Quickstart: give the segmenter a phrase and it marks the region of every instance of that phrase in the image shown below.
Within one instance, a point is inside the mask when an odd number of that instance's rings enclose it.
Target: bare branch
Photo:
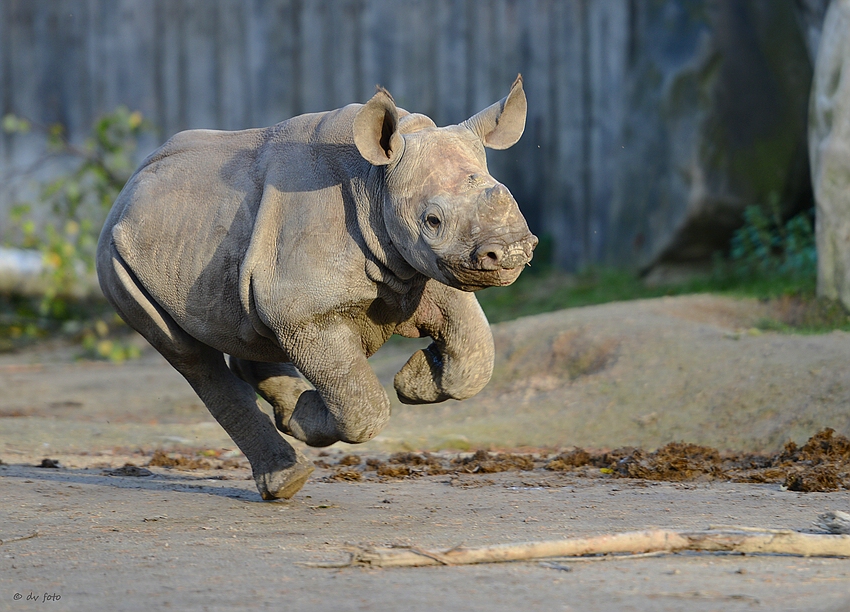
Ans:
[[[850,557],[850,535],[836,535],[808,534],[787,530],[754,529],[745,527],[725,526],[723,528],[693,531],[659,529],[583,538],[488,546],[475,548],[455,548],[438,551],[425,551],[418,548],[358,548],[351,551],[348,566],[394,567],[438,565],[456,565],[609,554],[673,553],[685,550],[719,552],[734,552],[752,554],[783,554],[799,556],[838,557]],[[313,567],[340,567],[339,561],[331,564],[319,563],[304,564]]]

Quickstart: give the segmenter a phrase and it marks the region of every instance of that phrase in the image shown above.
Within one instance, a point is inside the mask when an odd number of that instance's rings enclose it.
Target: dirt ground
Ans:
[[[79,361],[73,347],[45,346],[0,358],[0,611],[37,607],[58,610],[240,609],[347,610],[850,610],[850,560],[695,553],[643,558],[521,563],[400,569],[315,569],[298,562],[345,559],[345,544],[414,546],[429,549],[565,538],[650,528],[697,529],[723,524],[811,531],[820,512],[850,509],[843,441],[850,433],[850,335],[840,332],[817,336],[785,335],[754,330],[767,305],[704,295],[593,306],[533,317],[495,326],[498,354],[494,380],[476,399],[430,406],[393,405],[393,417],[383,434],[364,446],[305,450],[319,466],[305,488],[290,501],[261,502],[244,459],[180,377],[150,349],[138,360],[121,364]],[[837,460],[828,465],[835,477],[825,492],[796,492],[788,474],[826,466],[808,452],[806,441],[829,426]],[[382,349],[371,361],[386,385],[417,343],[399,340]],[[772,477],[749,483],[725,451],[766,458],[748,468],[776,470]],[[717,456],[687,447],[664,447],[674,440],[719,449]],[[692,468],[692,454],[709,467],[668,481]],[[659,469],[672,448],[679,454]]]

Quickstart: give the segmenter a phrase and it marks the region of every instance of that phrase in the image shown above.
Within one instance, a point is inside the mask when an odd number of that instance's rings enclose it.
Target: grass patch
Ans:
[[[820,298],[790,295],[786,295],[768,300],[772,316],[763,318],[756,324],[757,328],[766,331],[776,331],[782,333],[805,333],[812,334],[825,333],[836,330],[850,331],[850,319],[847,312],[839,302]]]
[[[612,269],[592,268],[577,274],[569,274],[556,270],[537,272],[526,270],[515,283],[507,287],[494,287],[477,292],[477,296],[489,320],[493,323],[556,310],[599,304],[608,302],[630,300],[668,295],[671,289],[666,287],[650,287],[634,274],[627,271]]]
[[[41,309],[42,298],[32,298],[17,296],[0,296],[0,353],[11,352],[51,339],[76,344],[79,348],[78,357],[84,359],[98,359],[120,362],[140,356],[140,351],[133,341],[134,334],[103,299],[64,300],[66,317],[60,319],[44,313]]]
[[[758,325],[758,329],[790,333],[825,333],[836,329],[850,331],[848,312],[837,302],[815,296],[815,277],[792,274],[737,274],[727,268],[726,262],[718,261],[712,274],[669,285],[648,285],[636,274],[618,269],[589,269],[577,274],[568,274],[554,270],[531,273],[529,269],[511,286],[486,289],[477,293],[481,305],[492,323],[563,309],[600,304],[610,302],[702,293],[710,293],[742,298],[756,298],[766,303],[771,316],[763,318]]]

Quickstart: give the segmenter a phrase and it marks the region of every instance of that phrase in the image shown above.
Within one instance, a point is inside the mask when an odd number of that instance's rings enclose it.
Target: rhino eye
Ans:
[[[433,229],[437,229],[441,224],[441,220],[434,214],[428,214],[425,220],[427,224]]]

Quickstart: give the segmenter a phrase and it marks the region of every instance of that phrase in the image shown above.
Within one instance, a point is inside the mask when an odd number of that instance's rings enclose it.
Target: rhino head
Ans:
[[[421,273],[457,289],[473,291],[487,287],[511,284],[530,261],[538,239],[530,231],[510,191],[489,175],[484,148],[505,149],[516,143],[524,131],[527,105],[521,77],[517,77],[508,96],[458,125],[439,128],[425,115],[409,114],[401,117],[390,94],[382,89],[359,110],[354,122],[354,141],[362,156],[374,166],[385,166],[384,220],[391,241],[409,265]]]

